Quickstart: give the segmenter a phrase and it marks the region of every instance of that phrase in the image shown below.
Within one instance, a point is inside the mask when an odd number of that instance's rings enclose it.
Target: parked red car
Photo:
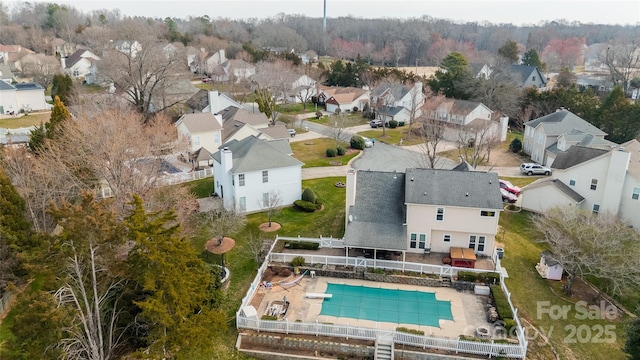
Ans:
[[[499,181],[501,189],[504,189],[511,193],[516,195],[516,196],[520,195],[520,194],[522,190],[520,187],[514,185],[510,182],[506,180],[500,179],[499,180]]]
[[[514,203],[518,200],[518,197],[514,194],[502,188],[500,190],[502,196],[502,200],[503,202]]]

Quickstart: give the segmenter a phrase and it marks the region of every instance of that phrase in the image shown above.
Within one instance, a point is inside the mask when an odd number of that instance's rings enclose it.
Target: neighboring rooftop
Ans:
[[[547,178],[542,178],[526,186],[523,190],[533,189],[542,187],[547,186],[552,186],[559,190],[577,203],[584,201],[584,197],[575,191],[570,187],[561,181],[557,179]]]
[[[177,122],[182,122],[191,133],[195,133],[213,131],[222,129],[221,125],[212,113],[194,113],[192,114],[184,114]]]
[[[302,166],[303,163],[290,156],[291,152],[288,140],[276,140],[268,141],[251,136],[241,140],[233,140],[219,147],[219,149],[227,148],[232,151],[233,166],[230,173],[242,173],[294,166]],[[220,151],[216,151],[211,157],[219,163],[221,163]]]
[[[540,125],[543,126],[546,136],[554,135],[558,136],[566,133],[570,133],[574,130],[579,130],[592,135],[601,136],[607,135],[608,134],[568,110],[560,110],[530,121],[524,124],[526,125],[535,128]]]
[[[559,152],[552,164],[552,168],[557,169],[563,170],[569,168],[600,156],[609,152],[606,150],[587,147],[578,145],[573,145],[567,151]]]

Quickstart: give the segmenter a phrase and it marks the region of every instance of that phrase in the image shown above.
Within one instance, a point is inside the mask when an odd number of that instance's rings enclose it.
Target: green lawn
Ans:
[[[567,298],[562,293],[560,282],[546,280],[540,277],[534,267],[539,262],[540,254],[545,248],[534,240],[540,236],[533,228],[527,211],[516,213],[503,212],[499,222],[506,230],[506,238],[497,237],[505,244],[505,256],[502,263],[509,273],[509,278],[504,281],[512,295],[515,307],[519,309],[519,314],[550,338],[550,345],[546,344],[538,337],[529,341],[528,359],[552,359],[554,349],[562,359],[627,359],[622,350],[625,334],[622,320],[579,320],[574,306],[576,299]],[[552,305],[569,306],[570,310],[566,318],[554,319],[542,310],[538,315],[538,310]],[[611,337],[615,338],[613,343],[607,343],[602,341]],[[529,328],[528,334],[533,337],[533,332]],[[578,330],[572,333],[572,329]]]
[[[0,119],[0,128],[14,129],[19,128],[35,126],[39,126],[41,123],[45,123],[49,121],[50,117],[50,112],[43,112],[39,113],[31,113],[27,115],[13,118],[8,118]]]
[[[276,105],[276,111],[280,113],[287,114],[300,114],[304,112],[302,103],[290,103],[288,104],[280,104]],[[307,112],[311,111],[312,106],[309,106],[309,104],[307,104]]]
[[[400,141],[402,138],[402,146],[407,146],[420,144],[425,142],[421,137],[414,135],[413,134],[410,138],[408,134],[409,128],[407,125],[402,127],[398,127],[394,129],[388,128],[385,129],[385,136],[382,136],[383,128],[378,128],[360,132],[358,134],[365,137],[374,138],[378,141],[393,145],[400,145]]]
[[[340,156],[332,157],[330,158],[326,156],[326,149],[335,147],[335,142],[333,139],[325,138],[319,138],[306,141],[292,142],[291,146],[293,153],[293,157],[305,163],[303,168],[314,167],[333,166],[346,165],[353,158],[359,154],[359,150]],[[347,150],[351,150],[349,144],[343,142],[342,146]]]
[[[369,123],[370,119],[362,117],[362,113],[356,112],[344,115],[348,120],[347,122],[351,124],[347,126],[352,126],[361,125]],[[310,118],[306,120],[316,123],[321,124],[328,126],[333,126],[333,121],[335,121],[335,116],[333,115],[329,116],[325,115],[319,119],[315,118]]]

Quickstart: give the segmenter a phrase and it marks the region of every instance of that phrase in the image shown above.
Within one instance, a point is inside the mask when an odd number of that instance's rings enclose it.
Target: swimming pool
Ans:
[[[453,320],[450,301],[436,300],[435,293],[429,292],[376,288],[329,283],[325,292],[333,296],[323,300],[320,315],[324,315],[402,324],[410,324],[439,327],[439,320]]]

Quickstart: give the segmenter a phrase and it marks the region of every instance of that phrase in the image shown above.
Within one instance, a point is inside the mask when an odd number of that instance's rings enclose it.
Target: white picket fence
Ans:
[[[276,236],[276,241],[279,240],[294,242],[306,242],[319,243],[319,248],[345,248],[344,241],[341,239],[335,239],[331,237],[328,238],[320,236],[319,238],[310,238],[298,236],[299,237],[284,237]]]
[[[499,356],[507,358],[525,359],[528,345],[524,329],[517,315],[517,311],[511,300],[511,294],[506,287],[503,274],[498,256],[494,255],[493,259],[496,266],[496,270],[473,269],[385,260],[358,258],[343,256],[327,256],[321,255],[272,253],[276,242],[272,246],[249,289],[236,315],[236,324],[238,328],[293,334],[309,334],[319,336],[339,337],[349,339],[375,340],[378,335],[387,330],[321,323],[310,323],[253,319],[248,318],[243,315],[242,309],[249,305],[255,292],[260,286],[262,274],[270,262],[290,262],[294,257],[301,256],[305,258],[305,262],[309,264],[341,265],[346,266],[363,266],[369,268],[377,268],[417,272],[425,274],[437,274],[449,276],[459,271],[488,272],[498,272],[500,276],[500,285],[507,298],[517,324],[516,333],[518,344],[506,344],[490,342],[478,342],[428,336],[417,335],[394,331],[392,332],[395,343],[427,349],[441,350],[492,357]],[[328,238],[332,241],[327,242],[327,238],[291,238],[277,237],[278,240],[298,241],[308,241],[321,243],[321,247],[329,247],[340,248],[340,240]]]
[[[172,174],[168,174],[164,175],[158,179],[159,183],[163,186],[165,186],[183,183],[211,177],[213,176],[213,168],[208,168],[203,170],[188,172],[183,172]],[[102,186],[98,192],[98,196],[102,198],[108,198],[113,196],[112,189],[104,182]]]

